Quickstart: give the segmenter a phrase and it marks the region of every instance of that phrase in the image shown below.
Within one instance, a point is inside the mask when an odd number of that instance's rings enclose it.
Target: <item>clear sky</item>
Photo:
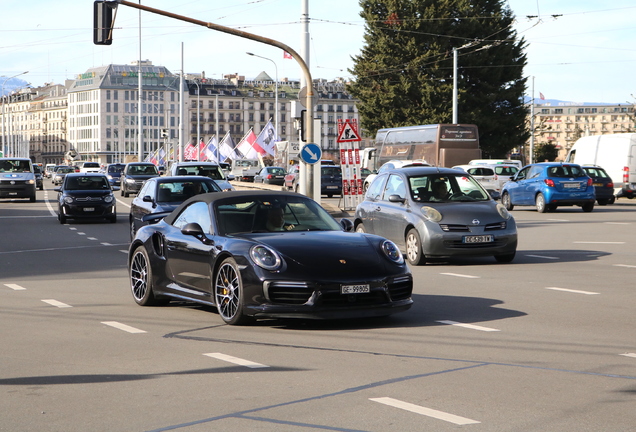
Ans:
[[[526,75],[534,78],[534,95],[541,93],[548,99],[582,102],[636,103],[633,72],[636,62],[636,34],[633,23],[636,6],[635,0],[615,0],[608,2],[593,0],[506,0],[517,18],[515,29],[528,42]],[[0,75],[8,77],[27,71],[21,78],[35,87],[48,82],[61,83],[93,67],[112,63],[126,64],[139,58],[139,11],[123,5],[118,8],[113,46],[94,46],[92,40],[93,0],[3,0],[3,22],[0,28]],[[205,73],[208,78],[219,78],[228,73],[238,73],[250,80],[264,70],[274,79],[276,72],[273,62],[246,55],[248,51],[273,60],[278,70],[278,78],[300,79],[300,70],[294,60],[285,60],[280,49],[142,11],[141,58],[167,67],[174,73],[181,71],[181,46],[183,41],[185,71],[189,73]],[[141,0],[142,4],[200,20],[238,29],[281,41],[300,52],[301,34],[300,17],[302,0],[236,0],[223,4],[206,0]],[[360,7],[357,0],[309,0],[310,32],[310,65],[313,78],[351,77],[352,56],[359,53],[363,42],[364,24],[359,15]],[[528,80],[528,95],[532,94],[532,80]]]

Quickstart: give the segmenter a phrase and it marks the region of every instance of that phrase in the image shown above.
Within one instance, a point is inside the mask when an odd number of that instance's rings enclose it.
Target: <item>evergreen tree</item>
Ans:
[[[355,66],[349,71],[355,77],[348,90],[360,101],[359,108],[362,129],[373,136],[379,128],[452,122],[453,64],[453,47],[458,49],[457,89],[458,93],[458,123],[478,125],[481,147],[485,157],[502,157],[513,148],[524,144],[529,135],[525,124],[526,112],[523,101],[526,80],[523,76],[523,68],[526,63],[524,39],[518,40],[512,27],[514,16],[503,0],[360,0],[361,16],[367,21],[362,52],[353,58]]]

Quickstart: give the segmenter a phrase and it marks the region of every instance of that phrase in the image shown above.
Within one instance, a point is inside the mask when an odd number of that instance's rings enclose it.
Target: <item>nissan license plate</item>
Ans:
[[[369,293],[370,291],[370,285],[368,284],[362,284],[358,285],[341,285],[341,294],[348,294]]]
[[[463,239],[463,243],[486,243],[493,242],[494,240],[494,236],[492,235],[477,235],[475,236],[464,236]]]
[[[86,212],[90,212],[95,211],[95,208],[93,207],[87,207],[83,208],[83,211]]]

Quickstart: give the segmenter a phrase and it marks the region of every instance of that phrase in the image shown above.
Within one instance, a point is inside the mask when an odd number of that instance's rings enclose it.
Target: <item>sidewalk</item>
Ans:
[[[231,181],[232,186],[237,190],[248,190],[252,189],[267,190],[271,190],[280,191],[285,189],[281,186],[272,185],[260,183],[246,182],[236,181]],[[353,218],[353,211],[346,211],[339,208],[335,205],[321,200],[321,206],[326,210],[335,218]]]

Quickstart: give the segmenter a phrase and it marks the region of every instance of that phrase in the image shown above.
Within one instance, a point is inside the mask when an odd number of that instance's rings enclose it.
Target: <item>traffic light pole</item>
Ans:
[[[307,119],[313,119],[313,110],[312,99],[314,95],[313,81],[308,66],[300,55],[293,49],[284,43],[268,38],[239,30],[208,22],[203,21],[154,8],[124,0],[113,0],[111,1],[95,1],[95,7],[97,11],[99,8],[116,6],[120,4],[152,13],[187,22],[214,30],[259,42],[268,45],[277,47],[292,55],[299,65],[303,73],[306,83],[307,92],[306,99]],[[100,44],[110,44],[112,41],[112,29],[114,22],[114,21],[103,25],[111,30],[107,33],[111,37],[101,41]],[[306,136],[313,138],[314,134],[313,132],[314,128],[313,121],[306,122]],[[313,186],[307,193],[308,198],[314,198]],[[94,28],[95,32],[105,30],[103,28]]]

